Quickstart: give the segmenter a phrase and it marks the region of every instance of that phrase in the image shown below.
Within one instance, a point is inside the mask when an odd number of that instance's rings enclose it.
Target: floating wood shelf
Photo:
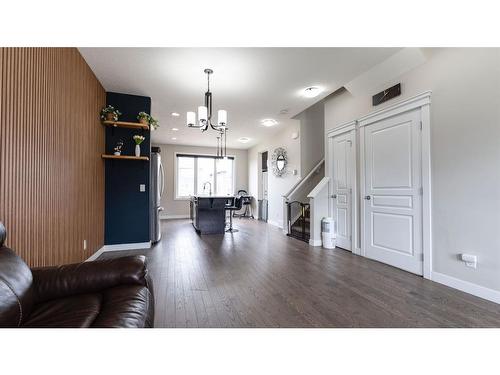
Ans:
[[[134,129],[148,130],[149,129],[149,125],[140,123],[129,122],[113,121],[103,121],[102,124],[106,126],[114,127],[118,127]]]
[[[102,158],[105,159],[113,159],[132,160],[136,160],[149,161],[149,157],[145,156],[136,157],[136,156],[117,155],[114,155],[102,154]]]

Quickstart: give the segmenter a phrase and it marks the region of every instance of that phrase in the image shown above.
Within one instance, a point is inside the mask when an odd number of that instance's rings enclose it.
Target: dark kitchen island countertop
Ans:
[[[203,234],[225,234],[225,211],[226,203],[235,198],[232,196],[202,195],[190,197],[190,215],[193,226],[198,233]]]

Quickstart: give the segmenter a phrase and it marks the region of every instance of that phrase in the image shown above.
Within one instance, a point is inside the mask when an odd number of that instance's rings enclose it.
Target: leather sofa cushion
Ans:
[[[32,275],[31,271],[25,263],[10,249],[6,247],[0,247],[0,327],[19,327],[30,313],[34,302],[34,295],[32,285]]]
[[[133,328],[147,328],[153,326],[153,298],[147,287],[134,285],[125,285],[103,290],[101,311],[92,325],[93,327],[110,328],[114,327]]]
[[[84,294],[45,302],[35,306],[33,311],[25,322],[24,327],[31,328],[36,328],[40,327],[49,328],[83,328],[90,327],[98,315],[101,308],[101,304],[102,298],[101,294]]]
[[[119,258],[73,264],[69,264],[53,267],[34,268],[32,271],[33,276],[34,294],[35,304],[55,299],[63,298],[78,294],[99,293],[103,290],[121,285],[132,285],[149,286],[148,283],[146,261],[144,256],[132,256]]]

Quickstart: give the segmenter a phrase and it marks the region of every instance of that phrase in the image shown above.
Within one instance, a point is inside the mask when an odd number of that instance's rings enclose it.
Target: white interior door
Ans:
[[[333,217],[336,223],[337,233],[336,245],[347,250],[352,250],[352,229],[351,225],[352,205],[352,188],[351,184],[352,178],[352,173],[355,173],[353,162],[352,148],[354,140],[351,131],[331,138],[331,165],[332,167],[331,176],[333,176],[332,193],[332,199]]]
[[[264,200],[268,200],[268,172],[263,172],[262,175],[262,197]]]
[[[420,109],[411,111],[364,126],[364,165],[365,169],[364,206],[364,244],[366,256],[419,275],[423,273],[422,232],[421,173],[421,154]]]

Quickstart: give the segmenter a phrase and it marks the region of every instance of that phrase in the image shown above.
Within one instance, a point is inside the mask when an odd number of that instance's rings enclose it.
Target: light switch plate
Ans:
[[[140,192],[145,192],[145,184],[140,184]]]

